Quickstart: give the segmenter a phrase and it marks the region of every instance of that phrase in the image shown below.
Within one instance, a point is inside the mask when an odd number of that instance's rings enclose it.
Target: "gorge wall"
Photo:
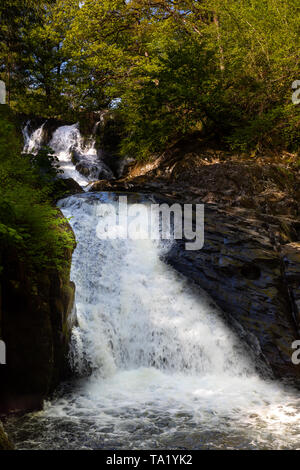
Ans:
[[[68,372],[67,355],[70,335],[75,317],[73,310],[74,302],[75,286],[70,280],[70,270],[72,254],[70,250],[65,250],[65,257],[68,261],[68,267],[63,270],[52,270],[40,272],[34,272],[29,271],[24,261],[19,259],[17,254],[10,250],[3,254],[1,262],[4,274],[1,279],[0,316],[1,336],[6,345],[7,353],[7,364],[0,367],[0,413],[28,411],[41,408],[43,401]]]
[[[299,311],[294,308],[292,281],[299,286],[299,263],[297,274],[295,267],[293,273],[289,274],[290,264],[284,250],[277,250],[272,235],[263,221],[245,214],[223,211],[214,206],[206,205],[205,222],[205,244],[201,251],[185,251],[182,240],[177,242],[166,256],[167,262],[210,294],[225,313],[226,319],[238,332],[245,342],[251,346],[256,356],[261,359],[273,372],[275,376],[300,387],[300,366],[292,363],[293,342],[299,338]]]
[[[13,450],[13,446],[3,428],[0,422],[0,451],[5,450]]]

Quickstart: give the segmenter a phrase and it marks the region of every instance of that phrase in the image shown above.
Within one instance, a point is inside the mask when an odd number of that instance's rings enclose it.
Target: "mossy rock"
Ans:
[[[3,450],[13,450],[14,448],[13,444],[10,441],[8,437],[3,428],[2,424],[0,422],[0,451]]]
[[[52,185],[53,188],[51,193],[51,197],[54,201],[58,201],[60,199],[76,194],[83,193],[84,191],[80,185],[74,180],[71,178],[64,179],[60,178],[56,180],[55,180],[53,184]]]

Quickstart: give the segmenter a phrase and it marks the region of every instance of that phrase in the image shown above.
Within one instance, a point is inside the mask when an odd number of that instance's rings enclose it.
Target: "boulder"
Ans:
[[[105,179],[107,180],[111,180],[115,179],[113,172],[111,170],[108,166],[103,163],[101,163],[101,165],[97,178],[99,180]]]
[[[111,153],[106,151],[102,149],[98,149],[97,153],[99,158],[112,173],[115,178],[121,178],[125,173],[126,175],[127,170],[134,160],[132,158],[120,156],[118,153]]]
[[[70,196],[74,194],[78,194],[84,192],[83,188],[73,179],[71,178],[58,178],[54,181],[53,186],[53,190],[51,194],[52,199],[56,201],[65,197],[66,197]]]
[[[76,165],[76,170],[84,176],[86,176],[86,177],[90,176],[91,171],[91,167],[88,163],[81,161],[77,164]]]
[[[90,163],[87,159],[86,161],[82,160],[76,166],[76,170],[83,175],[87,177],[93,178],[96,180],[101,179],[110,180],[114,179],[114,176],[112,172],[109,167],[102,162],[99,161],[97,164],[93,163]]]
[[[71,159],[72,163],[76,166],[76,164],[78,164],[82,159],[82,154],[75,149],[73,147],[70,152],[71,154]]]

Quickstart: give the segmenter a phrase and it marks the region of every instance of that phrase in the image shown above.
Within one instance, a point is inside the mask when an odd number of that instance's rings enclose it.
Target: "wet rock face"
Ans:
[[[93,169],[88,163],[83,162],[79,162],[76,166],[76,170],[84,176],[88,177],[89,175],[90,177],[91,172],[94,171],[94,167]]]
[[[5,450],[13,450],[13,444],[10,442],[8,437],[4,431],[2,424],[0,422],[0,451]]]
[[[66,121],[61,121],[54,118],[50,118],[46,120],[45,118],[41,118],[34,116],[30,117],[29,128],[30,133],[34,132],[35,130],[39,128],[44,124],[42,135],[41,146],[47,146],[51,140],[53,135],[57,128],[61,126],[71,124]],[[28,115],[24,120],[23,127],[28,119]]]
[[[7,364],[0,367],[0,413],[29,411],[41,408],[43,399],[47,397],[62,378],[66,377],[68,373],[67,355],[71,330],[75,320],[73,308],[74,303],[75,287],[69,279],[69,273],[72,253],[68,250],[65,254],[69,267],[59,272],[55,270],[38,273],[29,272],[24,261],[19,260],[16,254],[11,252],[4,254],[2,262],[5,274],[1,280],[1,290],[2,296],[0,303],[1,336],[6,345],[6,360]]]
[[[57,178],[53,183],[53,190],[51,194],[52,199],[56,201],[65,197],[75,194],[83,193],[84,191],[82,187],[74,180],[71,178]]]
[[[112,172],[109,167],[107,167],[104,163],[100,161],[96,164],[91,163],[88,161],[83,159],[78,163],[76,165],[76,170],[83,175],[87,177],[98,179],[103,179],[110,180],[114,179],[114,176]]]
[[[205,243],[203,249],[198,251],[186,251],[184,241],[177,241],[166,257],[166,261],[176,269],[209,293],[224,312],[229,322],[234,326],[242,326],[239,332],[256,353],[272,370],[275,376],[289,381],[300,386],[300,367],[292,363],[291,358],[293,351],[291,344],[299,337],[297,325],[292,310],[286,277],[287,276],[294,294],[295,302],[299,307],[300,293],[299,288],[300,270],[299,247],[295,252],[295,247],[285,247],[285,259],[288,267],[285,275],[281,255],[276,249],[264,222],[226,213],[215,206],[206,205],[205,224]]]
[[[103,164],[111,173],[114,178],[120,178],[126,173],[128,168],[132,162],[132,159],[128,157],[123,157],[115,153],[110,153],[106,151],[102,149],[98,149],[97,154],[99,159]],[[98,179],[102,179],[100,173]],[[106,179],[112,179],[111,177]]]
[[[300,325],[300,243],[298,242],[284,245],[281,250],[282,255],[284,264],[284,273],[292,303],[294,316],[297,325]]]

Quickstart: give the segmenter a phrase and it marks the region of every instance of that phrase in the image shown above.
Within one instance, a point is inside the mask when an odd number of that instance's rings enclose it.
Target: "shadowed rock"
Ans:
[[[260,220],[219,210],[216,206],[206,205],[205,222],[205,243],[203,249],[198,251],[185,251],[184,239],[176,242],[166,256],[166,261],[184,275],[209,293],[225,313],[227,319],[234,327],[241,326],[239,333],[252,348],[257,356],[262,359],[272,370],[275,376],[284,379],[300,386],[300,367],[295,365],[291,361],[293,341],[299,338],[298,327],[294,317],[281,257],[264,223]],[[295,269],[290,263],[287,275],[292,282],[292,271],[295,272],[299,283],[299,263]],[[292,253],[286,248],[286,259],[291,259]],[[296,299],[299,294],[299,285],[294,291]]]

